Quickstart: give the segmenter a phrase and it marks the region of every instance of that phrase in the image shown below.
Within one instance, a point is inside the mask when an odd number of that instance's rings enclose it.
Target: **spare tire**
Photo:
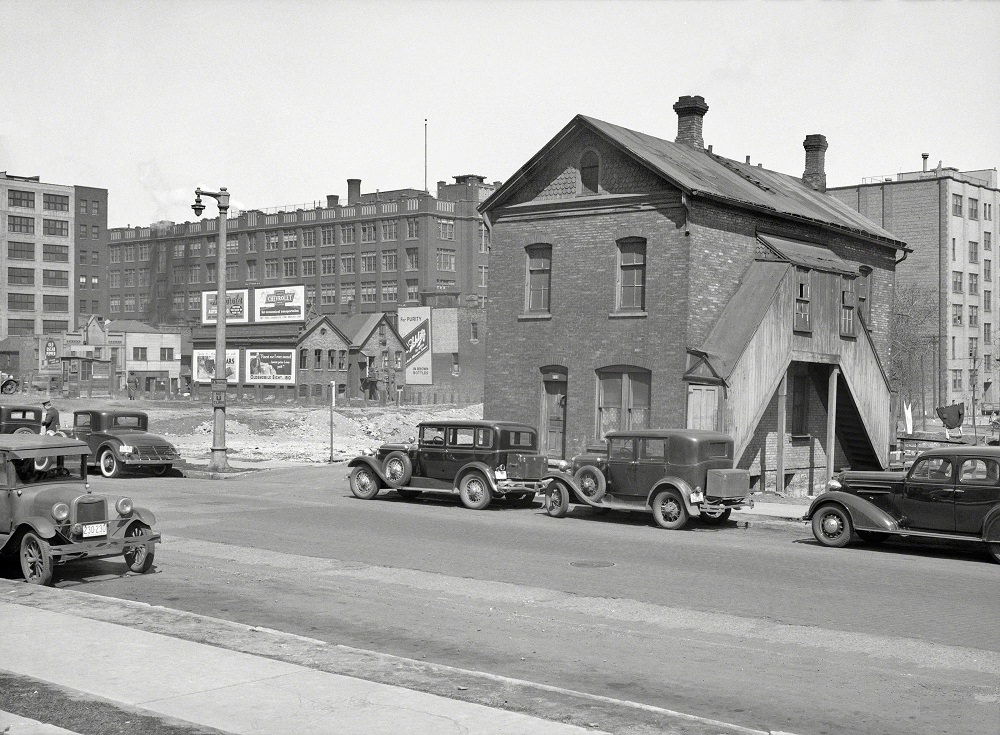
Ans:
[[[593,502],[599,501],[605,495],[606,489],[606,479],[603,473],[599,468],[592,465],[584,465],[577,470],[574,476],[581,491],[585,498]]]
[[[390,487],[394,488],[405,487],[409,482],[412,476],[412,463],[408,455],[400,451],[393,451],[386,456],[382,466],[383,474]]]

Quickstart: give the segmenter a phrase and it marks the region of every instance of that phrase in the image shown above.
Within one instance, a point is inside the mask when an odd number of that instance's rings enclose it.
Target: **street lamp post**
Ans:
[[[229,469],[226,453],[225,429],[225,416],[228,369],[226,358],[226,313],[227,309],[226,262],[227,225],[229,203],[229,194],[226,187],[221,187],[219,192],[206,191],[196,188],[196,197],[192,208],[196,216],[200,217],[205,208],[201,200],[202,195],[213,198],[217,201],[219,212],[216,276],[217,287],[216,310],[216,343],[215,372],[212,382],[212,394],[214,418],[213,429],[213,441],[208,471],[223,471]]]

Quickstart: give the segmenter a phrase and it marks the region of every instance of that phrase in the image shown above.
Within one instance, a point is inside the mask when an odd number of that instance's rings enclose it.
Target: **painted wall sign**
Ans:
[[[248,349],[246,351],[247,358],[246,367],[246,382],[254,384],[277,385],[293,385],[295,381],[295,350],[271,349]]]
[[[194,366],[194,381],[198,383],[210,383],[216,376],[216,350],[196,350],[192,351],[192,362]],[[239,375],[238,367],[239,361],[239,349],[226,349],[226,379],[229,384],[237,384]]]
[[[226,323],[248,323],[249,319],[248,296],[248,289],[227,290],[226,299]],[[218,291],[202,291],[202,324],[213,324],[217,321]]]
[[[406,350],[405,367],[405,380],[406,384],[427,385],[432,384],[432,347],[431,307],[403,307],[398,309],[398,331],[403,337],[404,346]]]
[[[260,288],[254,290],[254,322],[270,322],[301,321],[305,320],[305,285],[300,285]]]

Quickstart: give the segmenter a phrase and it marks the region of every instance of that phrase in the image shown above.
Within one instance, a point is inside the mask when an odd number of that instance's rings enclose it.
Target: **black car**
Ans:
[[[120,476],[124,469],[146,468],[159,476],[169,471],[174,463],[180,461],[180,455],[172,444],[161,436],[149,432],[148,414],[141,411],[104,409],[75,410],[72,429],[67,434],[88,444],[90,448],[90,461],[98,466],[102,475],[111,478]]]
[[[982,542],[996,561],[1000,562],[1000,447],[968,445],[959,445],[930,450],[919,455],[908,470],[876,472],[848,471],[840,473],[830,480],[827,491],[814,500],[803,520],[811,522],[813,534],[822,545],[843,548],[855,536],[868,543],[876,543],[891,537],[905,537],[911,539],[943,539]]]
[[[502,497],[529,503],[537,492],[543,491],[557,474],[549,471],[547,458],[538,451],[537,432],[533,427],[513,422],[481,421],[442,421],[421,423],[418,428],[418,437],[405,444],[384,444],[371,455],[363,455],[351,460],[350,489],[360,499],[372,499],[384,488],[394,489],[402,497],[415,497],[426,491],[457,493],[465,507],[478,510],[487,507],[493,499]]]

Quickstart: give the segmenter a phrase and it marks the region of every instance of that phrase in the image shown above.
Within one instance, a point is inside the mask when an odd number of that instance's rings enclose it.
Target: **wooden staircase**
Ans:
[[[857,406],[843,373],[838,375],[836,406],[836,436],[846,456],[852,470],[879,470],[883,469],[878,456],[874,449]],[[829,377],[831,366],[823,364],[810,364],[809,374],[824,407],[829,413]]]

